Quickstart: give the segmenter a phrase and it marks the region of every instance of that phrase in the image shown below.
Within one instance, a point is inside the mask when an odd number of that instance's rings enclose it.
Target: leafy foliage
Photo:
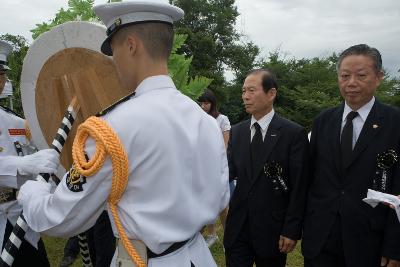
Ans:
[[[394,106],[400,107],[400,79],[399,77],[395,77],[393,78],[386,75],[377,91],[377,97],[384,102],[390,104]]]
[[[189,69],[192,62],[192,57],[187,58],[183,55],[177,54],[176,51],[184,44],[187,37],[186,35],[176,34],[174,40],[174,44],[172,52],[168,62],[170,74],[176,86],[181,92],[195,100],[201,95],[205,88],[207,88],[212,81],[211,79],[203,77],[196,76],[193,78],[189,78]]]
[[[188,40],[180,50],[186,55],[193,56],[192,62],[189,73],[191,76],[200,75],[212,78],[211,88],[216,95],[219,103],[225,100],[229,101],[230,87],[225,80],[224,73],[227,69],[232,71],[238,77],[234,81],[235,86],[241,86],[236,82],[246,73],[253,68],[255,60],[259,53],[259,48],[252,43],[244,41],[244,38],[235,30],[235,23],[239,14],[234,0],[170,0],[171,3],[182,8],[185,12],[184,18],[176,24],[177,32],[188,36]],[[221,105],[221,112],[225,109],[225,105]]]
[[[36,28],[31,30],[32,34],[32,38],[35,39],[41,34],[48,31],[55,26],[70,21],[92,21],[97,19],[92,9],[95,0],[68,0],[68,9],[61,8],[56,14],[54,19],[49,22],[43,22],[39,24],[36,24]]]
[[[340,103],[341,99],[337,85],[336,64],[337,59],[335,55],[327,58],[301,59],[300,60],[294,59],[285,60],[279,58],[279,52],[270,53],[268,60],[262,64],[262,67],[270,68],[276,73],[279,84],[281,85],[278,90],[278,97],[276,101],[276,110],[284,116],[296,122],[309,128],[311,127],[312,119],[323,109],[334,106]]]

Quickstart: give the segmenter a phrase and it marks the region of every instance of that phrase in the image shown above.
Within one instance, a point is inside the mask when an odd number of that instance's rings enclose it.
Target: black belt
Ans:
[[[0,188],[0,204],[6,203],[7,202],[16,200],[16,194],[17,190],[12,188]]]
[[[148,259],[152,258],[156,258],[164,256],[176,251],[182,247],[191,240],[193,239],[191,237],[190,239],[180,242],[173,243],[169,248],[160,254],[157,254],[153,252],[148,248],[147,249],[147,255]]]

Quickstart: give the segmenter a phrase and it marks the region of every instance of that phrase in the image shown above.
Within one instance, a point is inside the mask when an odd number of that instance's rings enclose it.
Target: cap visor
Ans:
[[[108,56],[112,56],[112,51],[110,43],[111,41],[112,33],[111,35],[107,37],[104,41],[101,46],[101,52],[106,55]]]
[[[12,70],[6,65],[4,65],[0,64],[0,70]]]

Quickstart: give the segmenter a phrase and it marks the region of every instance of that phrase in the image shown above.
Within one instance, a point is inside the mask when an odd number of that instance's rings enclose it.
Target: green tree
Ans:
[[[13,46],[13,50],[8,57],[8,65],[11,70],[7,74],[9,80],[11,80],[13,87],[13,97],[12,99],[13,103],[14,111],[21,115],[23,114],[21,101],[20,82],[23,60],[29,47],[27,41],[24,37],[20,36],[16,36],[9,34],[0,35],[0,39],[6,41]],[[0,104],[6,105],[6,99],[2,99]]]
[[[201,74],[206,73],[217,78],[218,73],[223,78],[223,65],[225,58],[225,48],[233,43],[239,36],[234,29],[234,24],[238,15],[237,9],[234,5],[234,0],[199,0],[195,1],[189,0],[174,0],[173,4],[182,8],[185,12],[184,18],[177,23],[177,31],[180,33],[188,34],[188,44],[182,49],[186,54],[195,56],[192,67],[191,72],[195,74]]]
[[[43,22],[40,24],[36,24],[36,28],[31,30],[32,34],[32,38],[35,39],[41,34],[48,31],[55,26],[56,26],[69,21],[92,21],[97,19],[92,9],[95,0],[68,0],[68,9],[61,8],[56,14],[54,19],[49,22]]]
[[[236,20],[239,14],[234,0],[170,0],[171,3],[182,8],[185,12],[184,18],[176,24],[178,33],[188,34],[188,40],[180,50],[186,55],[193,56],[193,60],[190,69],[190,75],[200,75],[212,78],[211,89],[215,92],[219,104],[225,102],[221,107],[221,111],[225,113],[230,117],[235,115],[227,108],[227,104],[233,104],[236,100],[231,93],[231,91],[234,95],[235,89],[242,86],[237,81],[243,82],[240,80],[247,72],[253,68],[255,60],[259,53],[259,48],[251,42],[247,42],[237,31],[235,27]],[[230,70],[236,76],[232,84],[228,84],[225,79],[224,74],[226,70]],[[241,110],[241,106],[234,106],[233,110]]]
[[[337,86],[336,63],[337,59],[335,55],[327,58],[301,59],[294,59],[284,60],[279,57],[279,52],[270,53],[269,59],[261,66],[272,69],[276,73],[279,84],[278,95],[276,102],[276,110],[284,116],[310,129],[314,117],[323,109],[334,106],[340,103],[340,95]]]
[[[179,48],[181,48],[187,38],[187,35],[177,34],[174,39],[174,45],[172,53],[168,63],[171,77],[179,90],[193,99],[197,99],[205,88],[213,81],[211,79],[197,75],[189,76],[189,71],[193,58],[192,56],[187,57],[178,52]],[[43,33],[48,31],[53,27],[69,21],[99,21],[92,9],[95,0],[68,0],[68,9],[64,9],[62,8],[56,13],[55,18],[48,22],[43,22],[40,24],[36,24],[36,28],[31,30],[33,39],[35,39]],[[115,1],[108,1],[111,2],[120,2],[117,0]]]
[[[377,97],[384,102],[394,106],[400,107],[400,78],[398,77],[392,77],[387,74],[387,72],[385,72],[385,76],[380,86],[377,91]]]
[[[169,59],[168,65],[171,76],[176,86],[181,92],[195,100],[201,95],[204,90],[212,81],[211,79],[200,76],[196,76],[193,78],[189,78],[189,69],[192,62],[193,57],[188,58],[183,55],[177,53],[177,51],[185,42],[187,38],[187,35],[180,34],[176,34],[174,38],[174,43],[171,55]]]

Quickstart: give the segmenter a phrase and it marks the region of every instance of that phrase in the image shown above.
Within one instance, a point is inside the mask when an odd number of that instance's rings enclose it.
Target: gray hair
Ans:
[[[338,71],[342,62],[345,57],[353,55],[363,55],[368,57],[372,59],[374,63],[374,67],[376,72],[378,72],[382,71],[382,60],[380,52],[375,48],[369,46],[365,44],[360,44],[349,47],[340,54],[336,67],[337,71]]]

